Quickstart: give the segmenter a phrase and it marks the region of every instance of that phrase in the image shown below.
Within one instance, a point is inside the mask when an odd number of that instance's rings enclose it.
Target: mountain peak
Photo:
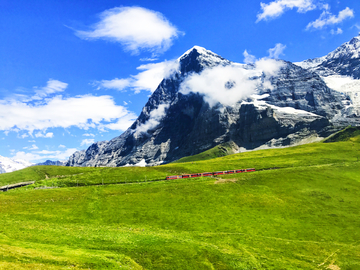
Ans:
[[[360,42],[360,32],[359,35],[355,37],[350,40],[349,44],[355,44]]]
[[[303,68],[318,72],[321,76],[340,75],[350,76],[356,79],[360,79],[360,35],[353,37],[350,41],[343,44],[325,56],[313,59],[309,59],[302,62],[295,63]]]
[[[182,56],[180,56],[179,60],[188,56],[189,54],[194,53],[203,54],[207,54],[209,52],[214,54],[214,53],[208,50],[207,50],[203,47],[195,45],[196,46],[194,46],[190,49],[185,52]]]
[[[179,59],[181,67],[181,73],[195,72],[197,73],[201,72],[205,68],[209,68],[221,65],[225,66],[230,64],[231,62],[220,56],[211,51],[199,46],[194,46],[183,54]]]

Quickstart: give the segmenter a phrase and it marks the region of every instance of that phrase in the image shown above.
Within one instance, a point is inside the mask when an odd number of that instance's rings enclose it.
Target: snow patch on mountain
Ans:
[[[0,157],[0,173],[6,173],[16,171],[33,165],[34,164],[27,161],[19,159],[13,159],[1,156]]]
[[[313,113],[304,110],[298,109],[296,109],[292,107],[281,107],[270,104],[263,100],[270,96],[269,94],[264,94],[262,95],[251,95],[251,102],[247,101],[244,101],[240,103],[243,104],[252,104],[257,108],[261,110],[265,110],[265,109],[269,108],[273,109],[275,113],[293,115],[302,116],[319,117],[319,116]]]
[[[328,86],[330,88],[339,92],[344,95],[346,99],[342,101],[344,102],[343,103],[346,107],[346,109],[353,107],[356,111],[359,116],[360,112],[360,80],[356,79],[354,79],[349,76],[333,75],[332,76],[322,77],[322,78]]]

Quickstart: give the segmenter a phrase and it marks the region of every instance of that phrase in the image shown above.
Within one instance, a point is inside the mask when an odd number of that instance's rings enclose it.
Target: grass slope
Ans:
[[[237,153],[234,149],[238,148],[237,147],[234,142],[230,141],[216,146],[208,150],[203,152],[196,155],[185,157],[178,160],[173,163],[181,163],[199,161],[203,160],[201,161],[212,159],[229,155]]]
[[[262,150],[242,153],[206,160],[199,160],[195,161],[174,163],[153,167],[133,167],[111,168],[105,167],[99,168],[77,167],[41,166],[30,167],[12,173],[0,174],[0,186],[25,181],[36,180],[35,186],[57,186],[62,187],[69,186],[76,186],[123,183],[145,182],[151,180],[160,180],[169,175],[173,175],[211,171],[250,168],[254,167],[258,170],[277,168],[295,167],[358,161],[360,157],[359,145],[351,141],[331,143],[316,143],[280,149],[276,149]]]
[[[350,126],[334,134],[324,141],[326,143],[330,142],[349,141],[356,142],[360,142],[360,127],[354,127]]]
[[[0,269],[360,269],[360,162],[360,145],[349,140],[335,143],[318,143],[289,148],[249,152],[203,161],[167,164],[163,166],[147,168],[64,168],[62,172],[53,167],[39,167],[37,175],[57,176],[61,174],[69,176],[38,180],[38,185],[60,184],[71,185],[77,182],[88,186],[38,190],[27,187],[0,193]],[[255,166],[257,172],[224,176],[218,179],[208,178],[169,181],[145,182],[144,175],[148,179],[161,177],[168,174],[222,170]],[[125,177],[134,184],[120,185],[110,184]],[[103,182],[109,185],[92,186]]]

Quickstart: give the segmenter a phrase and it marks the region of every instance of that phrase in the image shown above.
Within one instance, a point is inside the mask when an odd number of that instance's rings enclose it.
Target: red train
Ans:
[[[225,171],[209,172],[190,174],[178,175],[168,176],[167,175],[166,180],[177,179],[188,178],[203,177],[210,176],[225,175],[230,174],[247,172],[251,172],[255,171],[255,168],[250,168],[248,169],[231,170]]]

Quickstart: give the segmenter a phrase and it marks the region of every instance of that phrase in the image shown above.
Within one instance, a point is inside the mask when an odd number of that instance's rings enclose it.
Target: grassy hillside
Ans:
[[[141,168],[65,168],[42,166],[29,169],[33,177],[39,177],[37,185],[76,185],[71,187],[37,190],[27,187],[0,193],[0,269],[360,269],[360,162],[360,144],[348,140],[334,143],[318,143],[288,148],[249,152],[202,161],[169,164],[157,167]],[[257,172],[224,176],[220,178],[204,178],[169,181],[143,182],[150,179],[157,179],[169,174],[222,170],[255,167]],[[1,181],[9,181],[11,174],[5,174]],[[110,184],[125,179],[129,184]],[[31,177],[24,171],[16,177]],[[50,179],[41,180],[46,174]],[[88,186],[76,187],[77,183]]]
[[[235,149],[237,148],[236,144],[234,142],[230,141],[216,146],[210,149],[199,154],[182,158],[174,162],[175,163],[181,163],[199,161],[203,160],[201,161],[212,159],[229,155],[234,154],[236,153]]]
[[[350,126],[340,131],[331,136],[323,142],[327,143],[330,142],[331,142],[350,141],[359,143],[360,141],[360,127],[354,127]]]
[[[154,167],[133,167],[111,168],[104,167],[100,168],[76,167],[42,166],[29,167],[25,169],[11,173],[0,174],[0,186],[25,181],[36,180],[35,186],[60,186],[58,187],[74,186],[142,182],[152,180],[159,180],[164,179],[168,175],[172,175],[210,171],[225,170],[254,167],[258,170],[274,168],[281,168],[327,164],[358,161],[360,157],[359,145],[354,146],[353,141],[349,141],[333,143],[316,143],[299,146],[280,149],[276,149],[262,150],[242,153],[215,158],[207,160],[198,160],[199,155],[195,157],[193,161],[173,163]]]

